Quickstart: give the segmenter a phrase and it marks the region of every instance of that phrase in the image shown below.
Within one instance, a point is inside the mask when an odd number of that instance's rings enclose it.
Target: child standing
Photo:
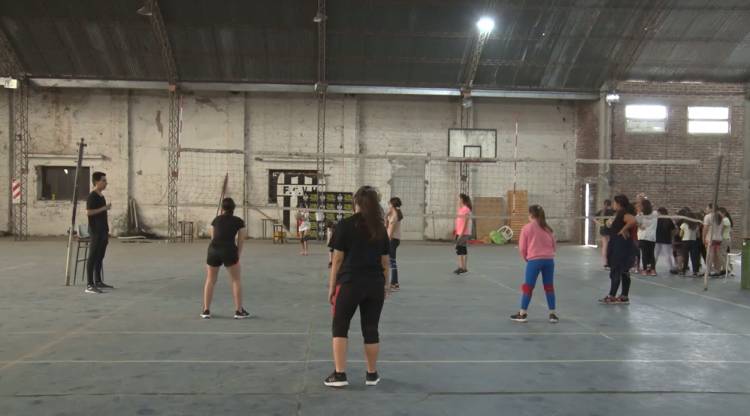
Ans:
[[[642,275],[651,276],[656,276],[655,265],[656,262],[654,252],[655,252],[657,221],[658,215],[653,211],[653,207],[649,199],[643,199],[641,202],[641,212],[635,217],[638,225],[638,238],[643,268]]]
[[[469,239],[472,234],[472,220],[471,215],[473,207],[469,196],[462,193],[458,199],[458,206],[455,223],[456,252],[458,259],[458,267],[454,272],[457,276],[467,272],[467,258],[468,252],[467,248]]]
[[[526,322],[528,308],[538,275],[542,274],[543,284],[549,310],[549,322],[556,324],[559,320],[555,312],[555,297],[553,281],[554,271],[554,260],[556,248],[556,241],[552,230],[546,222],[545,213],[542,207],[538,205],[531,205],[529,209],[529,222],[522,229],[519,241],[519,249],[522,259],[527,262],[525,274],[525,281],[522,286],[521,307],[519,313],[511,316],[511,320],[518,322]]]
[[[687,261],[689,257],[694,277],[698,276],[700,271],[701,259],[699,234],[700,230],[700,223],[696,221],[683,221],[680,227],[680,234],[687,253],[685,256],[685,263],[683,271],[687,271],[688,262]],[[684,215],[696,219],[696,215],[692,213],[687,213]]]
[[[672,219],[668,218],[660,218],[657,220],[656,235],[655,260],[654,269],[659,260],[665,256],[670,273],[677,273],[674,260],[673,247],[672,243],[675,233],[676,227]],[[668,216],[668,210],[663,207],[657,208],[658,216]]]

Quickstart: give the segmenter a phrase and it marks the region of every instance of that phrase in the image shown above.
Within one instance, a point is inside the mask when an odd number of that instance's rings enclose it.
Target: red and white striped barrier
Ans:
[[[13,180],[11,189],[12,193],[12,203],[17,204],[21,203],[21,193],[22,191],[21,186],[21,182],[18,180]]]

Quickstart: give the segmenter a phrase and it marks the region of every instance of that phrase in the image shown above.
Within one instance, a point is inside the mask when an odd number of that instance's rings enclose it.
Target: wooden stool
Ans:
[[[77,244],[76,255],[73,278],[73,285],[75,285],[77,280],[79,264],[82,264],[82,282],[86,282],[86,276],[87,264],[90,242],[90,236],[88,232],[88,225],[79,225],[75,238]]]
[[[274,224],[273,225],[273,243],[276,244],[284,244],[286,241],[286,232],[285,232],[283,224],[276,223]]]
[[[269,222],[272,226],[277,223],[279,223],[277,219],[266,218],[262,218],[261,220],[262,226],[262,237],[263,239],[267,239],[272,238],[267,234],[268,228],[268,226]]]

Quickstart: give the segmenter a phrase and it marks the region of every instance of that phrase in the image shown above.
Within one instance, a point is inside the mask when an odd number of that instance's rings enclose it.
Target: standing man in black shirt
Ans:
[[[90,238],[91,240],[89,253],[87,261],[87,287],[84,293],[102,293],[102,288],[114,288],[102,282],[102,271],[103,261],[108,243],[108,234],[109,232],[107,210],[111,209],[111,204],[107,204],[106,200],[102,194],[107,186],[107,181],[105,173],[101,172],[94,172],[92,176],[92,181],[94,189],[87,198],[86,211],[88,217]]]

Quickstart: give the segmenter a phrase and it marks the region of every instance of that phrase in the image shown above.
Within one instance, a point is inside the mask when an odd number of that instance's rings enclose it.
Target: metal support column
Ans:
[[[16,241],[28,240],[28,222],[27,218],[28,204],[28,164],[29,142],[28,119],[28,94],[29,89],[27,80],[21,79],[13,95],[13,104],[12,108],[13,116],[12,136],[13,140],[13,175],[12,179],[14,184],[14,194],[21,194],[13,198],[12,220],[13,232]]]
[[[168,202],[168,236],[170,242],[175,242],[178,235],[178,221],[177,217],[178,205],[179,156],[180,107],[180,98],[176,89],[169,92],[169,109],[168,154]]]
[[[742,239],[750,238],[750,83],[746,87],[746,94],[744,102],[744,117],[743,152],[742,187],[741,197],[743,202],[742,217]]]
[[[325,191],[326,187],[325,164],[325,127],[326,105],[327,92],[326,69],[326,23],[327,19],[326,10],[326,0],[318,0],[318,10],[314,20],[318,25],[318,80],[315,86],[315,90],[317,98],[317,148],[316,167],[318,180],[318,184],[317,188],[318,192]]]
[[[606,102],[607,89],[603,89],[597,106],[598,120],[598,159],[605,160],[611,159],[612,137],[612,122],[615,103],[610,104]],[[597,179],[595,206],[600,208],[603,204],[604,200],[610,198],[611,168],[611,164],[599,164],[598,168]]]
[[[168,148],[167,197],[168,213],[168,236],[171,243],[177,240],[178,223],[177,219],[178,201],[179,159],[179,137],[181,126],[181,104],[179,92],[177,88],[178,74],[175,58],[169,40],[168,35],[158,2],[154,0],[146,0],[144,7],[137,12],[149,18],[154,35],[159,45],[163,64],[169,86],[169,119]]]

